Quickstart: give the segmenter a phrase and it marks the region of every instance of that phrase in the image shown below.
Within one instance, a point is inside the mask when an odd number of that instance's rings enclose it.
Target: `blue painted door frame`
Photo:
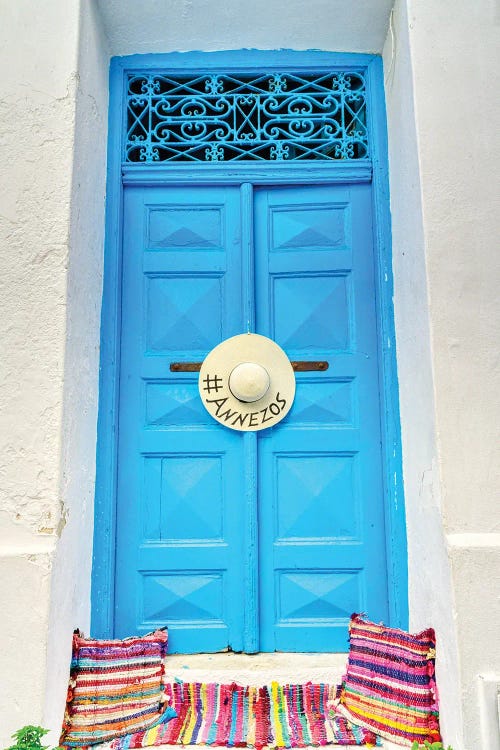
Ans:
[[[390,624],[405,627],[407,623],[406,540],[401,470],[398,403],[392,307],[392,288],[386,142],[381,61],[377,57],[323,53],[255,53],[236,53],[142,56],[112,60],[111,66],[107,233],[102,323],[100,401],[97,460],[96,513],[92,599],[92,631],[94,635],[109,636],[115,634],[115,605],[120,602],[120,591],[115,589],[115,556],[116,534],[117,449],[116,428],[118,410],[120,351],[119,330],[122,306],[122,218],[124,185],[148,187],[164,185],[249,185],[247,199],[251,199],[251,185],[262,185],[259,201],[266,192],[264,185],[314,184],[371,185],[370,198],[373,217],[373,242],[375,254],[375,298],[380,369],[380,390],[382,421],[382,478],[389,604],[388,617]],[[121,165],[121,145],[124,80],[126,72],[131,69],[228,68],[232,67],[258,69],[279,63],[298,69],[317,69],[357,65],[366,75],[369,97],[369,124],[372,147],[372,161],[323,164],[308,163],[306,168],[293,164],[203,164],[195,168],[130,165]],[[251,556],[257,533],[256,486],[250,481],[242,490],[246,498],[244,514],[246,556]],[[256,650],[254,614],[247,615],[247,620],[237,626],[242,634],[240,641],[235,640],[236,649]],[[257,598],[256,574],[250,570],[250,560],[243,558],[241,572],[244,577],[248,612]],[[241,442],[242,464],[251,476],[255,471],[255,435],[247,435]],[[294,645],[279,641],[260,646],[267,650],[295,650]],[[288,444],[281,447],[283,456],[295,452]]]

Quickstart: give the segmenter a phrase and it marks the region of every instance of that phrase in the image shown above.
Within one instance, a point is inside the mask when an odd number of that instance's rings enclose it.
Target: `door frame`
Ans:
[[[373,234],[380,380],[383,481],[390,626],[408,628],[408,585],[406,527],[403,485],[401,437],[393,303],[392,246],[390,219],[387,133],[382,60],[379,56],[348,53],[241,50],[237,51],[152,54],[113,58],[110,63],[106,221],[100,351],[99,404],[97,433],[96,476],[91,604],[91,632],[94,637],[113,637],[116,530],[116,501],[119,379],[120,361],[123,190],[126,185],[238,185],[245,183],[260,185],[320,184],[371,182],[374,224]],[[125,129],[125,88],[128,73],[161,70],[174,73],[236,69],[241,72],[256,72],[276,66],[306,73],[347,68],[364,73],[366,82],[367,120],[372,158],[347,162],[228,162],[167,165],[122,164],[122,136]]]

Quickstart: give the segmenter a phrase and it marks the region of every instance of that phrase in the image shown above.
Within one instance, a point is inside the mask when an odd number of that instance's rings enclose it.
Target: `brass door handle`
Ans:
[[[326,361],[291,361],[292,369],[297,372],[314,371],[326,371],[329,367],[329,363]]]

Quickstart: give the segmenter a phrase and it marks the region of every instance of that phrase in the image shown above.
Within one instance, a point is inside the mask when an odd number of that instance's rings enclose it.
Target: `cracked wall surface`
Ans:
[[[15,88],[10,77],[10,90],[4,92],[0,106],[2,148],[9,157],[0,164],[1,202],[0,229],[2,247],[0,281],[0,321],[2,344],[0,406],[5,426],[1,431],[0,506],[2,521],[0,532],[2,541],[10,543],[20,535],[28,538],[32,534],[52,534],[60,518],[59,482],[60,422],[65,333],[66,277],[68,251],[71,156],[68,146],[73,137],[75,80],[71,71],[55,70],[53,85],[47,92],[29,89],[29,70],[19,90]],[[1,45],[7,56],[10,48],[7,43]],[[51,135],[47,137],[48,123]]]
[[[0,51],[4,73],[0,103],[0,144],[5,157],[0,160],[0,307],[0,333],[2,341],[0,404],[2,427],[0,434],[0,545],[10,546],[21,540],[28,544],[40,534],[52,537],[60,519],[59,466],[66,303],[66,273],[69,249],[69,215],[76,78],[77,3],[54,4],[42,13],[35,3],[21,2],[15,5],[3,2]],[[53,58],[53,30],[56,25],[62,32],[57,58]],[[27,34],[30,22],[36,22],[36,31]],[[27,38],[26,45],[19,49],[18,40]]]
[[[12,731],[27,723],[61,726],[72,628],[79,626],[88,629],[98,380],[98,352],[102,270],[108,60],[103,39],[98,34],[94,1],[54,0],[42,6],[33,0],[21,0],[15,3],[1,2],[0,51],[3,72],[0,102],[0,230],[0,414],[0,575],[4,613],[0,623],[0,636],[3,646],[0,667],[0,745],[7,745]]]

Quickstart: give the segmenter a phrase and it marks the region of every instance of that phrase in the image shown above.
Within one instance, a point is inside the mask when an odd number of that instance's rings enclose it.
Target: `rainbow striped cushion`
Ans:
[[[416,740],[423,744],[425,740],[435,742],[440,740],[437,691],[434,676],[435,642],[434,630],[430,628],[414,635],[364,620],[361,615],[353,614],[349,625],[350,648],[347,669],[342,681],[336,712],[356,724],[373,731],[377,734],[398,744],[406,744]]]
[[[167,631],[160,630],[143,637],[135,637],[124,640],[98,640],[84,639],[77,630],[73,637],[73,652],[66,710],[60,744],[69,747],[77,747],[95,744],[147,728],[172,717],[163,688],[164,663],[167,647]]]

